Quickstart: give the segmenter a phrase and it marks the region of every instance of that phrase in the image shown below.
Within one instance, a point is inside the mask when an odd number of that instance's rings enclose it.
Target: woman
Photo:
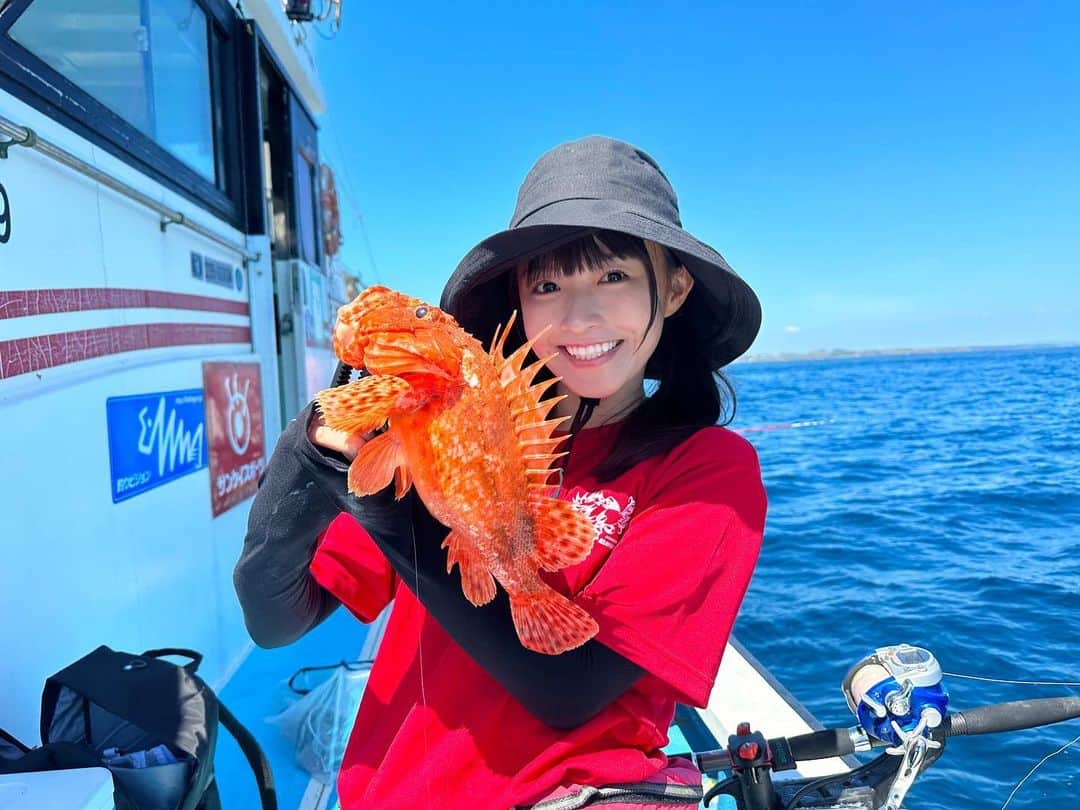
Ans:
[[[587,610],[600,625],[596,638],[559,656],[538,655],[520,646],[504,595],[477,609],[462,596],[458,569],[448,576],[440,543],[446,532],[412,495],[397,503],[388,492],[360,500],[345,495],[345,464],[364,440],[331,432],[307,410],[287,428],[272,458],[253,509],[235,581],[251,634],[264,647],[289,643],[343,603],[363,621],[371,621],[393,599],[394,605],[337,783],[343,807],[416,808],[584,807],[603,798],[605,807],[644,808],[697,805],[701,775],[662,754],[676,701],[704,707],[760,548],[766,503],[755,452],[746,441],[716,424],[724,411],[715,371],[748,349],[760,325],[757,297],[717,253],[681,229],[674,191],[654,160],[631,145],[595,136],[557,147],[540,158],[521,188],[511,227],[483,241],[464,258],[443,291],[442,307],[484,342],[515,308],[523,314],[511,345],[548,329],[535,345],[539,356],[556,355],[547,367],[559,378],[557,415],[573,416],[560,493],[593,519],[598,539],[586,561],[548,577],[548,582]],[[646,398],[644,380],[658,381]]]

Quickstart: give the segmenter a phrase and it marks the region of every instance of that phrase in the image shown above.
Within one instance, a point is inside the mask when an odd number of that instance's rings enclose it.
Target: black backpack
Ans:
[[[196,672],[203,655],[188,649],[155,649],[136,656],[102,646],[47,679],[42,696],[41,717],[41,747],[31,749],[0,729],[0,774],[85,767],[106,767],[112,772],[117,810],[220,810],[221,804],[215,779],[213,761],[219,721],[234,736],[255,774],[263,810],[276,810],[277,805],[270,766],[254,737],[228,710]],[[160,659],[168,654],[191,658],[183,667]]]

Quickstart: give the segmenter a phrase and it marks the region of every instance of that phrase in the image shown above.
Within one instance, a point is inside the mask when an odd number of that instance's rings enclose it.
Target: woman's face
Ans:
[[[546,325],[551,327],[534,342],[534,353],[541,358],[554,355],[547,365],[554,375],[563,378],[560,387],[566,392],[581,397],[616,400],[621,405],[630,405],[641,398],[645,366],[659,342],[665,317],[675,312],[685,299],[694,281],[684,267],[670,273],[662,269],[656,275],[659,304],[656,317],[650,327],[651,298],[648,271],[639,259],[612,256],[597,269],[565,275],[556,272],[546,273],[530,281],[525,270],[518,270],[518,290],[525,333],[529,339],[536,338]]]

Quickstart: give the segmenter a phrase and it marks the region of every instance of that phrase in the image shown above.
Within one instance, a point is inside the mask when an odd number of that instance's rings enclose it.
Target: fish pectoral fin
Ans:
[[[591,520],[569,502],[541,495],[535,501],[536,546],[534,556],[541,567],[549,571],[556,571],[583,561],[591,552],[596,536],[596,530]]]
[[[496,595],[495,580],[489,569],[467,539],[452,530],[443,541],[442,547],[448,549],[447,562],[447,572],[450,572],[455,564],[459,565],[463,591],[469,602],[478,607],[490,602]]]
[[[412,476],[410,471],[407,466],[403,462],[396,470],[394,475],[395,491],[395,499],[399,500],[409,491],[412,486]]]
[[[391,433],[384,433],[365,443],[360,449],[350,466],[348,474],[348,490],[359,496],[372,494],[380,491],[389,485],[396,472],[406,464],[405,456],[400,446]]]
[[[580,646],[595,636],[598,630],[597,622],[581,607],[555,591],[545,587],[543,591],[524,594],[510,594],[510,604],[512,617],[518,636],[524,647],[539,653],[555,655]]]
[[[331,428],[351,434],[365,434],[382,427],[394,409],[408,403],[412,388],[404,379],[386,375],[367,376],[343,386],[320,391],[316,396],[316,403],[325,423]]]
[[[439,333],[435,332],[427,336],[435,357],[429,357],[423,348],[416,345],[411,335],[387,337],[369,346],[365,354],[365,362],[379,369],[381,373],[389,375],[399,375],[408,373],[432,375],[436,377],[449,378],[445,368],[437,361],[446,357],[447,351],[446,339]],[[454,348],[450,345],[451,354]]]

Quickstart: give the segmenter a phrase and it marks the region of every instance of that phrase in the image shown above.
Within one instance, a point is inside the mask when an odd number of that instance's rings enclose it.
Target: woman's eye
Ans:
[[[613,270],[606,272],[602,278],[602,282],[607,283],[611,283],[620,281],[629,277],[626,273],[620,270]]]
[[[532,290],[533,294],[545,294],[554,292],[558,290],[558,287],[556,283],[552,281],[541,281],[534,286]]]

